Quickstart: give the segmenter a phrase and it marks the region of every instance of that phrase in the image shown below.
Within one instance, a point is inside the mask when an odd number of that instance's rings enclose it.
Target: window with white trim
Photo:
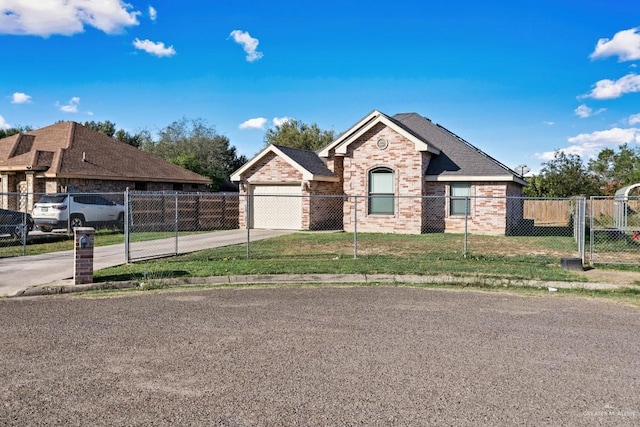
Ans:
[[[369,214],[379,214],[394,215],[394,186],[394,173],[391,169],[383,167],[379,167],[369,171],[369,205],[368,210]]]
[[[467,183],[452,183],[450,186],[450,216],[464,216],[471,213],[470,199],[471,193],[471,184]]]

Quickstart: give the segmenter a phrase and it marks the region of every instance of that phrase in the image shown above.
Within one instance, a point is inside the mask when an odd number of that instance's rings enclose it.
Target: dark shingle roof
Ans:
[[[326,165],[317,153],[309,150],[301,149],[278,145],[273,145],[298,164],[314,175],[325,176],[336,176]]]
[[[391,118],[401,126],[438,148],[442,152],[432,158],[427,168],[426,175],[461,176],[498,176],[511,175],[518,176],[516,172],[506,166],[445,128],[415,113],[404,113],[395,115]]]

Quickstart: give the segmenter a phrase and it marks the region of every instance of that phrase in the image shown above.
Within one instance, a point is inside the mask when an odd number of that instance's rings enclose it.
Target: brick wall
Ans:
[[[367,196],[369,189],[368,179],[370,170],[377,167],[387,167],[394,171],[395,191],[396,195],[419,196],[423,194],[423,177],[430,158],[428,154],[416,151],[414,143],[382,124],[377,124],[349,146],[348,154],[344,159],[344,180],[343,191],[348,196]],[[422,233],[423,220],[420,214],[422,202],[418,197],[405,198],[399,197],[395,199],[394,215],[370,214],[367,197],[358,198],[357,213],[358,231],[369,232]],[[353,221],[355,214],[352,208],[352,200],[345,201],[344,216],[344,227],[346,231],[354,231]],[[376,143],[380,138],[385,138],[388,142],[387,149],[379,149]]]
[[[16,192],[18,179],[14,173],[11,174],[2,174],[1,178],[2,190],[2,203],[0,207],[4,209],[16,210],[18,207],[18,200],[15,196],[11,196],[9,193]]]
[[[74,230],[74,284],[85,284],[93,282],[94,252],[94,245],[95,229],[88,227],[79,227]],[[88,239],[88,244],[85,248],[80,244],[83,238]]]
[[[343,207],[342,182],[331,182],[315,181],[309,183],[307,194],[309,197],[307,204],[303,199],[303,208],[308,207],[309,219],[308,228],[312,230],[339,230],[343,229]]]
[[[446,227],[445,220],[448,210],[448,199],[446,198],[448,191],[448,185],[440,182],[426,182],[424,188],[424,197],[422,204],[422,212],[423,222],[422,233],[445,232]]]
[[[126,180],[103,180],[81,179],[69,179],[61,178],[54,181],[47,181],[47,192],[58,192],[65,188],[75,188],[87,192],[123,192],[127,189],[134,190],[136,185],[136,181]],[[170,182],[152,182],[141,180],[137,182],[146,182],[146,191],[174,191],[174,183]],[[205,185],[193,184],[184,184],[182,191],[206,191],[207,187]]]
[[[470,211],[470,216],[466,219],[467,223],[466,225],[468,232],[476,234],[498,235],[505,234],[507,221],[507,191],[508,183],[492,182],[485,183],[472,183],[471,192],[472,197]],[[445,210],[445,232],[462,233],[465,231],[465,216],[453,216],[449,215],[449,199],[447,199]],[[449,185],[444,185],[449,197]]]

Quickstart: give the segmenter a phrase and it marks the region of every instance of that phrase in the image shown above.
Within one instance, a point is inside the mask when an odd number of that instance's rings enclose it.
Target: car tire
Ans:
[[[46,226],[38,226],[39,229],[43,232],[50,232],[54,229],[52,227]]]
[[[124,213],[120,213],[116,221],[116,229],[121,232],[124,231]]]
[[[84,227],[85,223],[85,219],[83,215],[77,214],[75,214],[71,216],[70,221],[70,225],[71,229],[78,227]]]
[[[23,236],[23,229],[24,231],[25,239],[27,235],[28,236],[29,231],[27,227],[23,227],[22,225],[16,225],[12,230],[11,234],[14,239],[18,240],[22,240]]]

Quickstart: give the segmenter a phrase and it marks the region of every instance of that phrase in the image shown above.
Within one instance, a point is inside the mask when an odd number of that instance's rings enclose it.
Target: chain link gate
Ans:
[[[214,238],[206,235],[209,231],[238,229],[238,195],[234,193],[168,193],[134,192],[129,191],[125,193],[125,258],[127,262],[174,255],[190,250],[190,245],[201,247],[203,239]],[[196,235],[203,235],[200,240]]]
[[[590,231],[589,235],[590,247],[590,264],[605,264],[640,265],[640,196],[608,196],[606,197],[591,197],[589,210],[590,222]]]

